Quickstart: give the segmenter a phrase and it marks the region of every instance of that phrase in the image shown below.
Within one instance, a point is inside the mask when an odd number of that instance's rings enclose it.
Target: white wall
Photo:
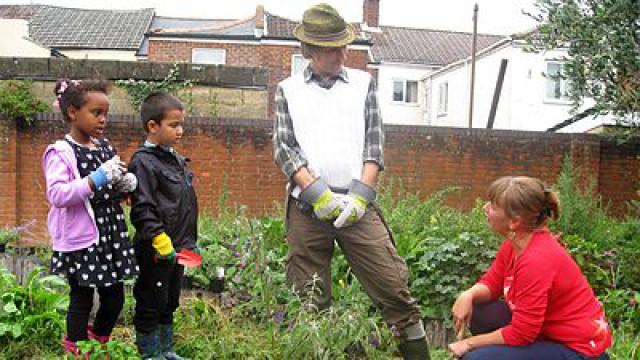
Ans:
[[[2,34],[2,41],[0,41],[0,56],[15,57],[42,57],[46,58],[50,57],[51,51],[45,47],[39,45],[28,38],[28,24],[26,20],[18,19],[0,19],[0,34]]]
[[[114,50],[91,50],[87,49],[77,50],[66,50],[62,49],[59,51],[66,56],[73,59],[85,59],[108,60],[135,61],[137,61],[136,54],[135,50],[126,51]]]
[[[505,129],[543,131],[571,117],[569,100],[552,100],[545,97],[546,79],[543,74],[547,71],[546,66],[548,60],[560,60],[567,53],[561,49],[542,53],[532,53],[524,52],[522,46],[515,44],[509,44],[478,58],[476,68],[473,127],[486,127],[498,75],[500,63],[503,58],[508,60],[506,72],[493,127],[497,129]],[[468,127],[470,75],[470,63],[466,62],[458,66],[451,66],[449,70],[444,70],[426,78],[424,83],[430,87],[431,94],[430,99],[429,123],[433,125],[463,127]],[[437,114],[439,83],[448,82],[449,91],[448,102],[448,112],[444,114]],[[583,132],[602,123],[602,119],[584,119],[562,131]],[[581,109],[586,109],[590,103],[587,99]]]
[[[423,84],[420,80],[432,72],[433,68],[422,66],[416,66],[404,64],[380,64],[378,70],[378,95],[382,116],[384,123],[393,124],[403,124],[410,125],[425,124],[424,119],[424,88]],[[414,104],[393,102],[393,83],[394,79],[402,80],[400,79],[418,81],[418,102]]]

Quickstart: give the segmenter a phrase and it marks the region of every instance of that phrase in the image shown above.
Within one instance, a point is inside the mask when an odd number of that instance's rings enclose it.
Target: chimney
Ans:
[[[264,35],[265,31],[265,21],[264,6],[260,4],[259,3],[256,7],[255,18],[255,29],[254,33],[257,38],[261,38]]]
[[[373,28],[379,28],[379,6],[380,0],[364,0],[363,7],[363,22],[366,27]]]

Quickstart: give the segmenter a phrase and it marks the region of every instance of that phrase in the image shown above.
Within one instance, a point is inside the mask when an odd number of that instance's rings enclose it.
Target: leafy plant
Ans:
[[[29,276],[25,286],[20,286],[17,282],[15,276],[4,269],[0,269],[0,329],[0,343],[10,339],[16,339],[27,338],[47,343],[57,342],[61,337],[64,327],[64,321],[63,314],[67,307],[68,300],[64,290],[67,284],[63,279],[57,276],[41,276],[45,269],[35,269]]]
[[[93,340],[79,341],[77,344],[81,355],[88,355],[88,359],[93,360],[103,359],[120,360],[128,360],[139,359],[137,350],[133,345],[115,340],[110,341],[105,344],[102,344],[96,340],[92,339]]]
[[[0,245],[4,245],[10,242],[14,242],[18,240],[19,238],[19,232],[14,228],[10,228],[4,227],[6,228],[0,228]]]
[[[179,64],[173,64],[165,78],[159,81],[135,80],[136,79],[120,80],[115,81],[115,84],[119,87],[123,88],[127,93],[130,100],[135,109],[139,109],[146,97],[153,92],[162,90],[172,94],[178,96],[180,91],[186,89],[191,89],[196,82],[192,80],[180,80]],[[187,102],[191,102],[191,99],[187,99]]]
[[[9,118],[17,120],[19,125],[27,127],[33,125],[35,114],[47,111],[51,108],[32,93],[32,81],[26,80],[6,80],[0,82],[0,112]]]
[[[0,245],[4,245],[12,242],[16,242],[21,239],[22,234],[26,233],[31,225],[36,222],[33,220],[28,223],[24,225],[21,225],[13,227],[4,227],[0,228]]]

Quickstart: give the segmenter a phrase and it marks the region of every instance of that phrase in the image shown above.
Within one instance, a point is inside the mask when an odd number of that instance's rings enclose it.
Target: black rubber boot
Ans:
[[[161,355],[161,351],[159,339],[158,334],[158,328],[154,332],[147,334],[136,332],[136,343],[140,356],[144,360],[164,360],[165,358]]]
[[[159,326],[160,351],[162,356],[167,360],[183,360],[185,359],[174,352],[173,347],[173,326],[164,324]]]
[[[428,345],[425,338],[420,339],[412,340],[404,342],[399,344],[399,348],[404,360],[430,360]]]

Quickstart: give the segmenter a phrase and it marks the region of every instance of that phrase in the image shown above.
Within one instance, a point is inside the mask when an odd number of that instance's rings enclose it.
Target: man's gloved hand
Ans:
[[[344,203],[342,211],[334,222],[334,227],[339,228],[346,227],[352,225],[361,219],[365,214],[368,203],[374,200],[376,196],[376,193],[374,189],[368,185],[358,180],[353,179],[349,187],[348,194],[342,199]]]
[[[158,260],[168,261],[175,264],[177,255],[173,246],[170,238],[167,234],[163,232],[152,239],[152,245],[156,251]]]
[[[121,161],[118,155],[106,161],[96,170],[89,175],[89,177],[92,181],[95,186],[96,190],[110,183],[113,184],[119,181],[122,177],[126,170],[125,164]]]
[[[341,204],[336,194],[333,193],[328,186],[321,178],[317,178],[314,182],[305,188],[300,194],[300,199],[313,207],[314,214],[318,219],[326,221],[335,219],[340,213],[341,208],[340,207]]]
[[[124,193],[129,193],[134,191],[137,187],[138,182],[136,176],[132,173],[126,172],[119,181],[114,184],[114,188],[117,192]]]

